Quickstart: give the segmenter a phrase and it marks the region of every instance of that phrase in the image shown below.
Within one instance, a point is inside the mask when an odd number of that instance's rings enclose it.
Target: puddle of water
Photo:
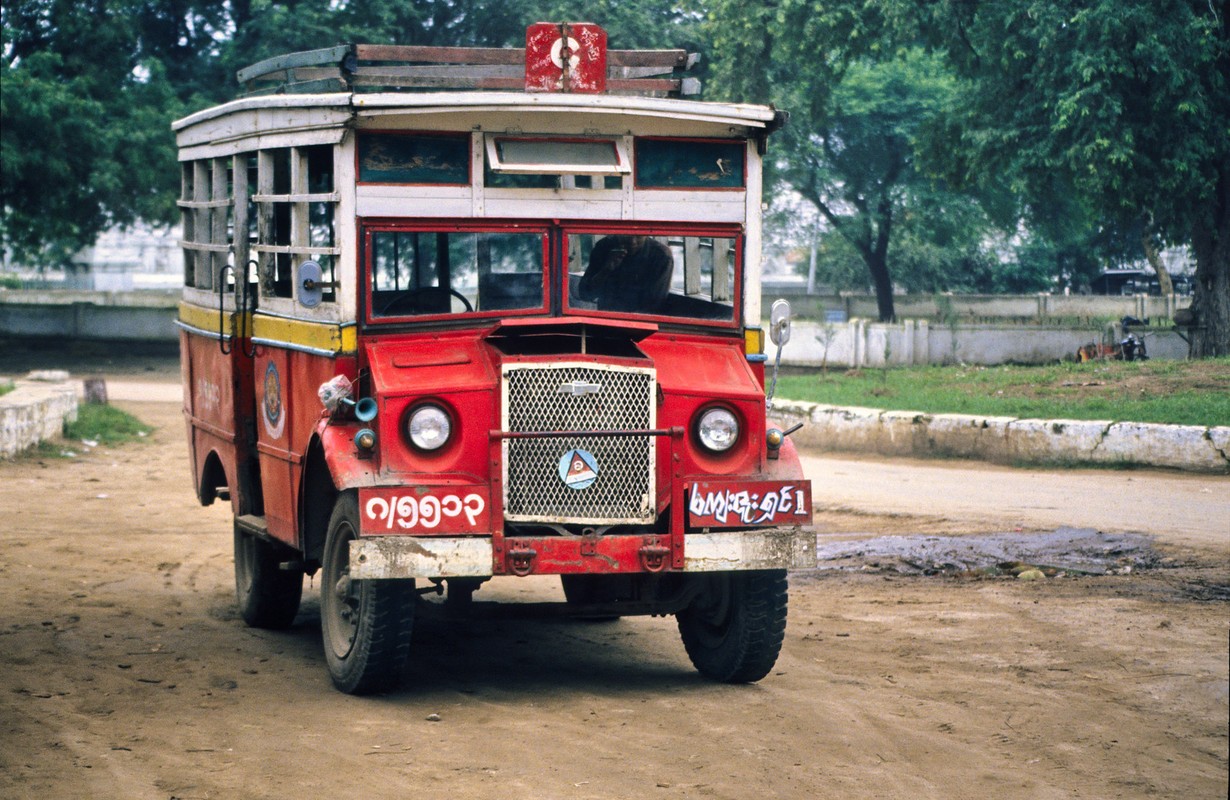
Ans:
[[[1097,575],[1123,573],[1134,569],[1158,566],[1162,557],[1152,548],[1153,538],[1143,534],[1108,534],[1091,529],[1061,528],[1052,532],[1034,533],[1000,533],[964,536],[885,536],[853,541],[820,542],[817,548],[818,571],[887,571],[908,574],[949,574],[973,572],[1001,573],[1020,570],[1023,564],[1062,571]]]

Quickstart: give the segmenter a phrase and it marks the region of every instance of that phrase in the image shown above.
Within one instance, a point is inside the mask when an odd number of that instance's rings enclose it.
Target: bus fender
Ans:
[[[763,471],[766,478],[773,480],[804,480],[805,478],[799,455],[793,442],[788,436],[782,443],[777,459],[765,459]]]
[[[320,441],[325,461],[337,491],[376,485],[377,473],[375,462],[370,458],[360,458],[353,440],[355,435],[361,428],[357,425],[343,425],[331,424],[327,419],[321,421],[317,429],[317,436]]]

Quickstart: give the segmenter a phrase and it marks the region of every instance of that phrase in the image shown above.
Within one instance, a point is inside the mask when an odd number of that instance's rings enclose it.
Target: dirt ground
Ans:
[[[405,688],[378,698],[347,697],[331,688],[320,649],[318,583],[312,583],[294,628],[276,633],[245,628],[234,609],[229,518],[223,506],[197,507],[189,483],[183,424],[176,402],[115,402],[158,428],[149,440],[111,450],[78,448],[77,458],[0,462],[0,507],[12,522],[0,532],[0,798],[233,798],[446,796],[456,798],[1225,798],[1228,772],[1230,585],[1229,479],[1102,471],[1056,473],[812,458],[821,545],[868,541],[815,571],[792,575],[789,626],[776,671],[756,686],[716,686],[692,671],[671,619],[632,619],[603,623],[526,620],[419,623]],[[1106,541],[1097,570],[1061,570],[1034,582],[947,562],[941,535],[967,534],[973,550],[983,534],[1047,532],[1065,524],[1090,527],[1081,541]],[[1146,518],[1132,549],[1100,532],[1131,529],[1112,501],[1083,511],[1082,493],[1132,480],[1145,508],[1179,492],[1179,511]],[[550,599],[562,596],[551,579],[507,579],[485,586],[476,599]],[[165,387],[178,377],[163,358],[102,370]],[[1010,500],[1013,480],[1025,487],[1017,504],[969,488],[972,474]],[[873,546],[886,535],[907,541],[904,562]],[[882,508],[904,483],[911,486],[902,507]]]

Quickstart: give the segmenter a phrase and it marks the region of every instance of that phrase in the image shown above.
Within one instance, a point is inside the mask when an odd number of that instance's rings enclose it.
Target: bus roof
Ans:
[[[749,104],[722,103],[670,98],[617,95],[567,94],[542,94],[515,92],[460,91],[456,92],[409,93],[391,92],[365,94],[351,93],[269,95],[244,98],[206,109],[174,122],[172,126],[175,131],[183,131],[195,125],[240,112],[257,112],[282,109],[326,109],[341,113],[345,118],[379,115],[394,112],[435,114],[464,111],[585,112],[603,115],[620,115],[638,117],[663,117],[683,121],[733,124],[750,129],[774,129],[780,125],[781,113],[769,107]]]

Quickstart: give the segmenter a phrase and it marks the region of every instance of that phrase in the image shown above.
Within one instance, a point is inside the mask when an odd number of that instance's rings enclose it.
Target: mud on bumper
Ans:
[[[363,580],[379,579],[473,577],[489,577],[495,574],[551,574],[558,571],[529,569],[526,573],[495,572],[496,557],[491,536],[415,537],[395,535],[364,537],[350,543],[350,577]],[[809,569],[816,565],[816,541],[814,529],[806,528],[784,528],[747,531],[723,531],[685,534],[683,566],[681,572],[710,572],[775,569]],[[598,568],[595,572],[610,572]]]

